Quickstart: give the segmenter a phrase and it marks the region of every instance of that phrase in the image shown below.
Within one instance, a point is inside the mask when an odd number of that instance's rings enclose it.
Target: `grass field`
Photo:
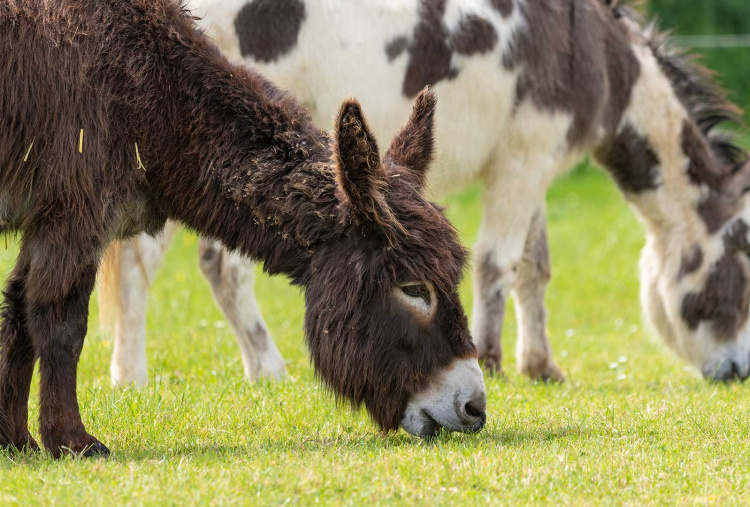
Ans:
[[[179,235],[155,284],[149,312],[149,360],[151,384],[144,390],[112,390],[107,373],[112,347],[98,332],[95,300],[92,304],[90,331],[79,370],[79,396],[87,429],[113,449],[110,459],[54,461],[45,454],[15,457],[0,453],[0,504],[170,504],[395,503],[456,504],[544,502],[558,504],[630,503],[743,503],[750,488],[750,386],[707,384],[668,352],[644,329],[638,302],[637,260],[643,230],[605,174],[585,168],[557,182],[547,198],[554,273],[547,300],[551,312],[549,326],[555,357],[569,378],[564,385],[535,384],[516,374],[513,353],[516,324],[509,310],[504,339],[506,379],[487,377],[488,425],[479,435],[444,435],[427,443],[402,432],[382,436],[365,415],[338,406],[314,378],[302,338],[303,297],[282,278],[260,277],[256,291],[269,326],[289,366],[286,382],[247,384],[243,377],[239,352],[197,269],[197,239],[187,232]],[[449,214],[469,246],[474,242],[479,216],[477,187],[449,199]],[[7,274],[17,251],[13,244],[0,251],[0,270]],[[471,281],[468,275],[461,291],[465,308],[471,308]],[[38,411],[35,397],[29,406],[35,421]]]

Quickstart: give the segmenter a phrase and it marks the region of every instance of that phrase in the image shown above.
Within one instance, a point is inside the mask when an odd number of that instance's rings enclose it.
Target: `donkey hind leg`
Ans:
[[[119,283],[117,301],[113,302],[117,307],[117,316],[115,320],[114,347],[110,370],[113,385],[120,386],[135,385],[141,387],[148,383],[148,372],[146,352],[146,318],[150,286],[163,262],[164,256],[179,226],[174,222],[168,222],[162,234],[155,238],[146,234],[141,234],[137,237],[121,244],[120,263],[113,268],[121,270],[118,275]]]
[[[26,326],[24,282],[28,269],[23,256],[19,256],[16,266],[6,283],[4,294],[5,299],[2,308],[2,321],[0,331],[0,446],[9,446],[18,449],[38,450],[39,446],[28,431],[28,401],[35,360],[35,350]]]
[[[518,371],[534,379],[549,381],[564,381],[564,375],[554,363],[546,328],[547,316],[544,299],[547,286],[551,277],[551,269],[545,212],[543,206],[533,218],[527,239],[522,260],[518,267],[517,277],[513,292],[518,326],[518,340],[516,349],[517,365]]]
[[[280,379],[285,375],[285,362],[271,336],[263,318],[254,295],[254,263],[238,254],[228,251],[218,242],[202,238],[199,249],[199,263],[201,270],[211,287],[214,296],[227,321],[235,334],[240,349],[246,377],[251,381],[260,377]]]

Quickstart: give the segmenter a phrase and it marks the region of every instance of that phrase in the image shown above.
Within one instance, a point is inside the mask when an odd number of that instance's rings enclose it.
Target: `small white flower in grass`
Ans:
[[[622,381],[626,379],[627,378],[625,374],[622,373],[618,375],[617,378],[618,381]]]
[[[565,336],[570,338],[576,335],[576,331],[573,329],[569,329],[565,332]]]
[[[627,356],[623,356],[625,355],[618,357],[618,362],[622,364],[626,363],[628,360]]]
[[[222,321],[215,321],[213,324],[215,329],[224,329],[226,326],[226,322]]]
[[[204,328],[208,326],[208,321],[204,319],[201,319],[198,324],[200,326],[198,327]]]
[[[456,487],[447,487],[449,488],[444,487],[440,487],[440,492],[445,492],[456,493],[458,492],[458,488]]]
[[[567,350],[563,350],[561,353],[561,356],[564,357],[568,357],[568,352]]]
[[[617,362],[613,362],[609,364],[609,368],[611,369],[615,369],[619,367],[619,363]]]

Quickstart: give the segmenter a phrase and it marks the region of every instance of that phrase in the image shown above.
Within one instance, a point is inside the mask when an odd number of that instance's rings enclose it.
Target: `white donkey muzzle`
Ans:
[[[424,438],[434,436],[442,427],[451,431],[476,432],[482,429],[486,422],[486,395],[483,376],[477,360],[472,358],[457,360],[444,371],[439,374],[437,379],[425,390],[412,396],[407,405],[401,424],[405,431]]]
[[[745,381],[750,375],[750,331],[747,326],[740,333],[735,343],[726,344],[716,348],[709,358],[701,365],[701,373],[707,380],[719,382],[724,382]]]

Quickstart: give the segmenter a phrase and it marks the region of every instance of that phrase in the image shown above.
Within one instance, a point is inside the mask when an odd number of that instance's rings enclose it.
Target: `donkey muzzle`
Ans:
[[[412,396],[407,405],[401,424],[406,432],[425,438],[436,435],[441,428],[468,433],[479,432],[486,425],[486,395],[483,377],[478,362],[475,358],[455,360],[450,366],[437,374],[435,379],[427,389]]]

